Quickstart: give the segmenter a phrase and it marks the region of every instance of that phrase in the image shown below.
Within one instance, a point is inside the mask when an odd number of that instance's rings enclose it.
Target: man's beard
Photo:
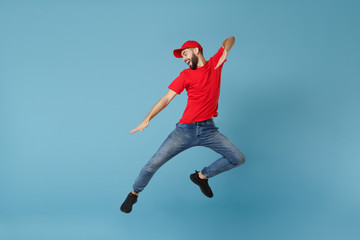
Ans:
[[[193,55],[191,59],[191,63],[190,67],[193,71],[194,70],[197,68],[198,61],[198,57],[195,55]]]

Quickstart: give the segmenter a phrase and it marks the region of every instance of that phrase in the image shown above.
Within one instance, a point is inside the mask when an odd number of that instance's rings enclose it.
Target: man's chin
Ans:
[[[196,64],[194,68],[193,65],[193,63],[192,62],[188,62],[190,63],[186,65],[190,66],[188,67],[191,68],[193,70],[194,70],[198,67],[197,66]]]

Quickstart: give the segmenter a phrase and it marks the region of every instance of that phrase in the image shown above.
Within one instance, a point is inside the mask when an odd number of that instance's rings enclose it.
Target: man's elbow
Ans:
[[[173,98],[172,98],[169,96],[164,96],[162,100],[162,103],[165,107],[171,102]]]
[[[233,36],[228,37],[223,43],[223,46],[224,48],[229,47],[231,48],[234,44],[235,42],[235,37]]]
[[[235,41],[235,36],[231,36],[228,38],[232,45],[234,45]]]

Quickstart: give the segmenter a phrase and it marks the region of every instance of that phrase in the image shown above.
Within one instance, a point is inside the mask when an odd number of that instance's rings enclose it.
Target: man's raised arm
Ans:
[[[131,131],[130,130],[130,134],[134,133],[138,131],[142,131],[147,127],[148,127],[150,120],[154,117],[168,105],[177,94],[177,93],[172,90],[169,89],[169,91],[154,105],[148,114],[145,118],[136,128]]]
[[[235,38],[236,37],[232,36],[230,37],[225,40],[224,41],[222,45],[222,46],[224,49],[222,56],[221,56],[217,65],[215,68],[216,69],[225,61],[228,55],[228,53],[231,49],[233,46],[235,42]]]

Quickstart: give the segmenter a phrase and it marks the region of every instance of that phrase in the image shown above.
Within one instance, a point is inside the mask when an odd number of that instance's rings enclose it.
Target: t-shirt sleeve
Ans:
[[[173,81],[168,87],[170,89],[174,91],[178,94],[180,95],[183,90],[184,90],[186,85],[185,84],[185,76],[184,72],[181,72],[179,76],[174,80]]]
[[[217,53],[212,57],[209,59],[214,67],[218,64],[219,60],[222,55],[224,51],[224,48],[221,46]],[[225,59],[224,63],[228,60],[226,59]]]

